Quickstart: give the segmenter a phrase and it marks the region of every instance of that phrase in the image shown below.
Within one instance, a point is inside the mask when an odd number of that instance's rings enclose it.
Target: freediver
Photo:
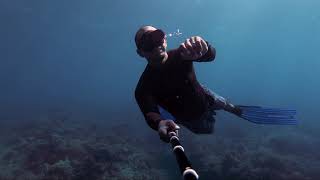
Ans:
[[[160,137],[163,141],[168,142],[169,140],[168,132],[173,131],[177,132],[180,128],[177,124],[181,124],[191,131],[198,134],[208,134],[213,133],[215,120],[214,118],[215,110],[224,110],[255,123],[268,124],[295,124],[297,119],[294,119],[295,111],[291,110],[266,108],[255,106],[235,106],[222,97],[218,95],[198,82],[193,65],[194,62],[213,62],[217,54],[215,48],[200,36],[193,36],[185,40],[178,48],[167,51],[167,41],[165,32],[152,26],[143,26],[136,32],[135,41],[138,55],[147,60],[147,64],[140,78],[135,90],[135,97],[141,111],[147,123],[150,127],[158,132]],[[278,115],[275,117],[269,115]]]

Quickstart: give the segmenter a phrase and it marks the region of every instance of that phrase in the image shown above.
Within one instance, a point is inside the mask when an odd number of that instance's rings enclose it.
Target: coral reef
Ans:
[[[318,172],[318,167],[320,167],[320,162],[314,159],[317,155],[313,148],[310,145],[308,150],[302,151],[301,147],[307,147],[312,142],[319,142],[309,137],[302,141],[296,141],[302,138],[297,134],[279,134],[275,135],[274,134],[265,137],[262,141],[257,139],[255,140],[249,138],[239,139],[231,139],[221,138],[215,141],[220,143],[208,143],[205,145],[202,141],[202,145],[190,155],[192,161],[197,163],[199,171],[203,179],[243,180],[309,180],[318,179],[320,175]],[[218,151],[216,150],[218,146],[220,146]],[[195,142],[193,142],[199,144],[201,143]]]
[[[67,118],[63,117],[64,113],[59,112],[59,116],[54,114],[53,122],[47,121],[31,122],[22,126],[16,127],[8,137],[3,133],[0,144],[0,180],[7,180],[118,180],[171,180],[180,178],[178,167],[169,145],[160,141],[152,131],[140,138],[133,136],[133,129],[128,125],[121,125],[108,128],[91,123],[85,124],[68,123]],[[240,135],[227,137],[218,135],[202,136],[195,136],[182,128],[180,134],[181,140],[194,167],[200,175],[201,179],[208,180],[216,179],[231,180],[315,180],[319,178],[320,156],[317,150],[320,146],[320,141],[316,138],[296,133],[274,131],[262,136],[257,134],[243,133],[246,131],[238,130]]]
[[[134,179],[160,179],[157,177],[164,177],[168,176],[165,172],[151,166],[150,162],[155,161],[153,156],[145,152],[141,144],[145,143],[124,134],[122,136],[110,135],[114,133],[111,128],[110,134],[106,134],[102,136],[98,136],[94,133],[90,136],[85,133],[79,133],[79,128],[75,127],[64,127],[63,131],[54,129],[62,125],[56,126],[46,125],[42,123],[37,126],[25,128],[23,131],[16,132],[17,139],[13,141],[11,140],[5,143],[0,155],[0,179],[17,180],[33,179],[38,180],[86,180],[90,179],[105,180],[113,179],[117,180]]]

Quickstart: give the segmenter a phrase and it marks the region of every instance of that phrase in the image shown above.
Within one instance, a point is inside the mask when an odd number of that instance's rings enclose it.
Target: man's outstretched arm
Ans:
[[[166,119],[162,117],[159,111],[159,109],[155,100],[153,96],[151,95],[141,93],[141,94],[136,90],[135,94],[136,100],[144,116],[146,121],[149,126],[150,127],[156,131],[158,131],[160,138],[161,139],[165,142],[169,142],[169,137],[168,132],[171,131],[175,131],[177,135],[178,133],[178,129],[181,129],[180,128],[174,121],[170,119]]]
[[[136,101],[139,106],[140,109],[143,114],[146,121],[149,126],[150,127],[155,130],[158,131],[158,127],[159,123],[162,119],[156,102],[153,96],[149,94],[145,93],[140,92],[142,91],[136,90],[135,93],[135,97]]]

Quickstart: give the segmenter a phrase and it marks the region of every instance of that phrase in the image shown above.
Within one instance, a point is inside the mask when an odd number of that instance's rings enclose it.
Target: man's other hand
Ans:
[[[208,46],[205,40],[198,36],[195,36],[188,39],[183,43],[179,46],[180,54],[184,60],[196,60],[200,58],[205,54],[206,54],[208,50]]]
[[[158,131],[161,141],[162,139],[163,141],[168,143],[170,141],[170,137],[168,133],[172,131],[174,131],[177,135],[178,137],[178,131],[180,128],[173,120],[167,119],[166,120],[162,120],[159,122]]]

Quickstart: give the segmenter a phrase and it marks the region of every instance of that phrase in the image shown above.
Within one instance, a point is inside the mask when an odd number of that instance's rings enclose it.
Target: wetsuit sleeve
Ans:
[[[214,47],[212,47],[206,40],[207,46],[208,44],[208,49],[207,53],[203,55],[203,56],[196,60],[193,61],[197,62],[209,62],[214,60],[216,55],[216,51]]]
[[[157,104],[155,98],[149,93],[140,89],[141,88],[137,88],[135,92],[135,97],[137,104],[138,104],[141,111],[142,112],[147,123],[151,128],[157,131],[159,122],[162,120]]]

